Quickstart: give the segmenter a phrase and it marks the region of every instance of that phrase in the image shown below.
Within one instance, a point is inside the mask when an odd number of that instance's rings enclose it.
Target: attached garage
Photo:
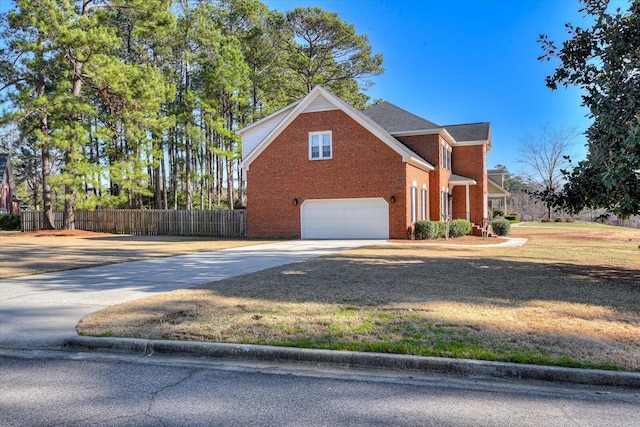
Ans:
[[[339,199],[305,200],[301,206],[301,235],[303,239],[389,239],[389,205],[383,198],[360,198],[358,199]]]

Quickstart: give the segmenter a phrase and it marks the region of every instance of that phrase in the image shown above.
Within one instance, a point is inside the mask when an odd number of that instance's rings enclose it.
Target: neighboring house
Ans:
[[[16,214],[20,213],[20,200],[17,195],[11,164],[10,158],[8,154],[0,153],[0,213],[12,213]]]
[[[489,207],[494,210],[499,209],[503,210],[504,214],[508,214],[507,209],[507,198],[511,196],[511,195],[508,191],[504,189],[504,170],[487,170],[488,182],[488,186],[489,192],[488,196],[489,202]]]
[[[304,98],[239,131],[243,145],[243,170],[247,183],[247,207],[248,235],[252,237],[312,238],[408,238],[416,220],[439,220],[464,218],[480,225],[487,216],[489,188],[486,166],[486,152],[491,149],[490,123],[481,123],[440,126],[386,102],[375,105],[364,111],[357,111],[321,87],[316,87]]]

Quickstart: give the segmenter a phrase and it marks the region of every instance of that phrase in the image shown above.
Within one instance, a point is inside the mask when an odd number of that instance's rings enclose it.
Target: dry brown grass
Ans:
[[[284,345],[324,348],[390,352],[589,367],[602,367],[640,371],[640,231],[619,229],[601,230],[513,228],[513,235],[530,239],[528,244],[519,248],[494,248],[414,243],[391,244],[354,250],[141,300],[103,310],[84,319],[77,329],[83,334]]]
[[[205,238],[158,236],[136,236],[99,233],[77,230],[73,231],[46,231],[23,233],[0,233],[0,279],[64,270],[176,255],[215,250],[261,243],[257,241]]]

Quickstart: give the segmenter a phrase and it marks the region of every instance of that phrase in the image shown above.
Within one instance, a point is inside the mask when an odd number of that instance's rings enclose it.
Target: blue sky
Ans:
[[[368,35],[374,51],[384,55],[384,74],[373,79],[375,85],[366,92],[373,99],[383,99],[441,125],[486,121],[491,122],[493,150],[489,153],[488,167],[493,168],[497,164],[505,164],[512,173],[521,171],[519,147],[525,138],[538,136],[545,125],[557,130],[575,128],[582,133],[589,125],[588,110],[580,106],[580,91],[575,88],[561,88],[554,92],[545,86],[545,76],[554,72],[554,63],[537,61],[542,52],[537,39],[542,32],[558,42],[567,39],[564,23],[589,25],[578,11],[580,7],[578,0],[437,0],[264,0],[270,9],[285,11],[300,6],[318,6],[328,11],[337,12],[342,20],[354,25],[357,33]],[[585,138],[577,138],[573,155],[579,160],[585,156]],[[626,1],[612,0],[612,6],[626,8]]]
[[[522,168],[518,161],[522,141],[540,134],[542,128],[586,130],[590,123],[585,108],[580,107],[580,91],[575,88],[549,90],[545,85],[545,76],[553,72],[555,63],[537,61],[542,51],[537,39],[542,32],[558,42],[568,38],[563,25],[570,21],[573,25],[588,24],[579,12],[579,0],[262,0],[269,8],[284,11],[300,6],[318,6],[328,11],[337,12],[342,20],[354,25],[357,33],[368,35],[374,52],[383,54],[385,73],[371,80],[375,83],[366,93],[373,99],[383,99],[441,125],[487,121],[491,122],[493,149],[489,154],[488,167],[503,164],[517,174]],[[583,136],[576,140],[573,157],[580,160],[585,153]],[[611,0],[612,7],[627,7],[626,0]],[[0,0],[0,13],[11,7],[9,0]]]

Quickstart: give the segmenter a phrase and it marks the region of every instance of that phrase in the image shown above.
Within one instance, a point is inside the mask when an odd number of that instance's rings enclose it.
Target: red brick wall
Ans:
[[[406,191],[405,195],[407,203],[406,204],[406,212],[405,216],[406,220],[405,229],[412,229],[413,225],[411,221],[411,188],[413,185],[414,180],[417,188],[417,197],[416,202],[418,210],[417,220],[421,220],[422,187],[426,183],[428,191],[429,187],[429,182],[430,174],[422,170],[410,165],[408,165],[406,172]],[[427,197],[430,195],[427,192]]]
[[[436,169],[430,175],[429,195],[430,199],[429,207],[431,220],[440,220],[442,206],[441,197],[442,188],[448,188],[448,183],[451,173],[474,179],[478,182],[478,185],[469,187],[470,201],[469,206],[471,222],[477,222],[482,220],[484,209],[484,195],[487,191],[487,179],[484,162],[486,158],[486,145],[462,146],[454,147],[452,153],[452,172],[441,167],[443,143],[448,145],[440,134],[432,135],[422,135],[398,137],[404,144],[434,165]],[[453,218],[466,218],[466,199],[465,186],[453,188],[452,213]]]
[[[434,166],[439,165],[439,156],[440,154],[438,145],[440,140],[440,134],[431,134],[429,135],[401,136],[396,138],[399,140],[413,151],[429,162]]]
[[[441,151],[441,143],[442,139],[439,134],[430,134],[426,135],[403,136],[397,138],[413,151],[436,167],[430,176],[430,181],[428,184],[429,208],[429,219],[435,221],[440,221],[441,203],[440,194],[442,186],[446,186],[451,172],[440,167]]]
[[[486,158],[486,144],[481,145],[465,146],[454,147],[452,155],[453,173],[476,180],[478,184],[469,187],[471,220],[473,222],[477,222],[482,220],[484,209],[484,195],[487,191],[487,177],[484,163]],[[456,187],[454,193],[454,210],[464,211],[465,193],[464,187]]]
[[[354,198],[382,197],[389,202],[392,195],[396,198],[396,203],[389,203],[390,238],[405,238],[407,226],[406,212],[409,201],[406,188],[407,164],[402,162],[401,156],[375,137],[340,110],[329,111],[301,114],[251,163],[247,173],[247,199],[248,235],[252,237],[268,237],[299,238],[301,234],[300,206],[305,199]],[[308,133],[316,131],[332,131],[332,160],[309,160]],[[427,172],[423,172],[423,181],[427,180]],[[298,205],[294,206],[293,199],[298,199]]]

